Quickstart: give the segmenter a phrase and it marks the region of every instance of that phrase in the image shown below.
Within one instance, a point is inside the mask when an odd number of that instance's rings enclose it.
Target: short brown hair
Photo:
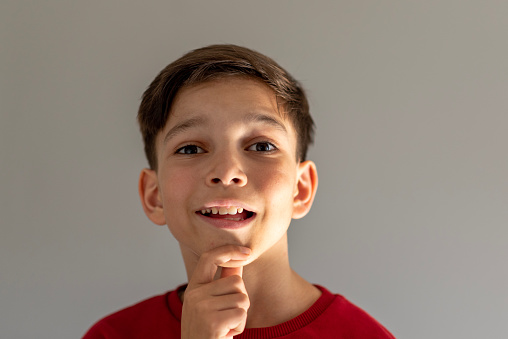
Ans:
[[[137,116],[144,142],[145,152],[151,169],[157,169],[157,160],[155,142],[157,134],[163,129],[169,117],[172,103],[177,93],[181,88],[204,82],[224,76],[231,75],[245,76],[259,79],[272,88],[279,99],[284,110],[292,122],[297,134],[297,158],[301,161],[305,160],[308,147],[313,141],[314,124],[309,112],[309,106],[304,90],[296,80],[273,60],[257,52],[247,48],[234,45],[212,45],[191,51],[167,66],[158,74],[144,93],[142,99]]]

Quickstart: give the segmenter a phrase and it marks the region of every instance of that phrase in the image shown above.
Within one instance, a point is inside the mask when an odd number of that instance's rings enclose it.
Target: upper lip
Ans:
[[[204,204],[196,211],[200,211],[204,209],[209,209],[213,207],[240,207],[247,211],[254,212],[255,212],[254,208],[249,205],[244,203],[237,200],[222,199],[220,200],[215,200]]]

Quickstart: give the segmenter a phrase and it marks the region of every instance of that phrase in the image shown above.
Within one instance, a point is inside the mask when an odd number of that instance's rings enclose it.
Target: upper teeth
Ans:
[[[240,207],[231,206],[229,207],[214,207],[201,210],[201,213],[204,214],[210,213],[214,214],[225,215],[227,214],[234,215],[238,213],[242,213],[244,208]]]

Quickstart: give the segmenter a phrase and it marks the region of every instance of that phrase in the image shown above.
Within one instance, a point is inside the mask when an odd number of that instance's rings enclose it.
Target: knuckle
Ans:
[[[237,308],[232,310],[232,316],[237,319],[243,319],[247,317],[247,311],[245,309],[241,308]]]
[[[243,285],[244,287],[244,282],[242,278],[238,275],[233,275],[229,277],[228,276],[229,282],[233,287],[234,287],[238,289],[242,289]]]
[[[241,302],[244,308],[248,309],[250,306],[250,301],[249,297],[245,294],[242,293],[241,296],[242,299]]]
[[[240,308],[246,310],[250,307],[250,301],[247,295],[243,293],[240,293],[236,295],[235,302],[237,308]]]

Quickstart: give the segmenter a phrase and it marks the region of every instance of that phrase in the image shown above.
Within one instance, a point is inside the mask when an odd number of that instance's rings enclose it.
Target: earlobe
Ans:
[[[164,225],[167,223],[165,221],[163,207],[160,195],[157,176],[157,173],[153,170],[145,168],[140,173],[138,188],[139,194],[144,211],[148,218],[153,222],[158,225]]]
[[[310,211],[317,189],[318,183],[318,179],[316,165],[311,161],[305,161],[298,164],[297,180],[298,180],[293,202],[293,212],[292,219],[298,219],[303,217]]]

